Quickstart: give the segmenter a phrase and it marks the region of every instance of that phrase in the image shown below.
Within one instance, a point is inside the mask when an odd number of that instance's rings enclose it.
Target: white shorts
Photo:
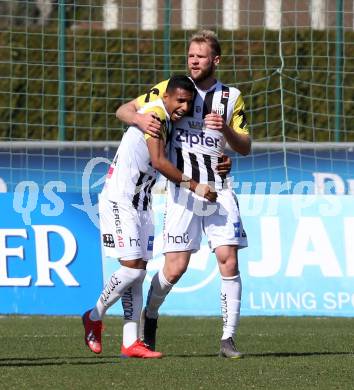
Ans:
[[[116,202],[108,200],[105,196],[99,195],[99,202],[100,228],[101,243],[105,256],[110,257],[117,258],[121,260],[129,260],[142,259],[146,261],[152,258],[153,249],[154,233],[153,216],[151,210],[144,211],[135,209],[129,201],[123,202]]]
[[[217,247],[225,245],[236,245],[240,249],[248,246],[247,240],[247,236],[243,228],[236,196],[231,189],[225,189],[218,192],[218,197],[216,203],[212,203],[201,198],[186,189],[169,186],[166,203],[164,222],[164,242],[163,253],[179,251],[189,251],[194,252],[199,251],[203,232],[206,234],[210,248],[213,252]]]

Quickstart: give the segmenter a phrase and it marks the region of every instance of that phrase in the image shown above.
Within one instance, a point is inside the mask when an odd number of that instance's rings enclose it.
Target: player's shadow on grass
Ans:
[[[346,352],[342,351],[334,352],[329,351],[325,352],[318,352],[314,351],[312,352],[275,352],[255,353],[251,353],[245,354],[245,357],[296,357],[317,356],[327,356],[346,355],[353,355],[354,353],[354,352]]]
[[[74,365],[93,365],[116,364],[120,360],[119,356],[78,356],[69,356],[71,357],[64,356],[59,357],[42,357],[28,358],[18,357],[4,358],[0,358],[0,367],[20,367],[43,366],[51,366]]]
[[[354,355],[354,351],[352,352],[345,352],[341,351],[335,352],[319,352],[313,351],[315,352],[275,352],[253,353],[245,353],[243,358],[255,358],[260,357],[264,358],[271,357],[277,357],[281,358],[294,357],[318,356],[325,356],[348,355]],[[175,358],[202,358],[219,357],[219,354],[189,354],[164,354],[164,358],[172,357]]]

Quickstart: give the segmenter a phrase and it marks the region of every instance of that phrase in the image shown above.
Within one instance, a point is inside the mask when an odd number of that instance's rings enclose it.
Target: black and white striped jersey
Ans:
[[[219,113],[224,119],[227,125],[234,129],[236,132],[248,134],[247,124],[244,109],[244,104],[242,96],[240,92],[237,88],[227,86],[218,81],[208,90],[202,90],[196,87],[197,93],[192,107],[190,113],[182,118],[178,121],[173,123],[173,129],[170,140],[169,158],[183,173],[201,183],[208,183],[218,190],[223,188],[225,184],[225,176],[219,175],[216,171],[216,165],[221,161],[221,157],[224,152],[226,143],[225,137],[221,132],[205,128],[204,123],[205,116],[213,111]],[[165,92],[168,80],[165,80],[152,88],[148,94],[140,96],[138,99],[139,104],[143,104],[156,98]]]
[[[128,203],[138,210],[146,210],[151,207],[151,190],[156,181],[158,172],[151,166],[151,160],[146,141],[149,136],[145,134],[135,126],[130,126],[125,133],[107,174],[106,181],[102,193],[108,200]],[[170,123],[170,119],[161,99],[159,99],[144,106],[139,112],[154,112],[163,125],[162,136],[166,140],[169,131]]]

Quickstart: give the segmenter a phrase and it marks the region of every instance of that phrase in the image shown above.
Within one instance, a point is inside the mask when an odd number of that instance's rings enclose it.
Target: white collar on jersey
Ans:
[[[213,90],[216,89],[216,88],[219,83],[219,82],[217,79],[216,81],[212,86],[207,89],[202,89],[196,86],[196,87],[198,90],[203,92],[204,93],[208,93],[208,92]]]
[[[205,90],[198,87],[190,76],[188,76],[190,80],[194,83],[195,87],[199,90],[206,93],[216,88],[216,86],[220,83],[219,80],[215,79],[215,83],[210,87],[207,89],[205,89]]]

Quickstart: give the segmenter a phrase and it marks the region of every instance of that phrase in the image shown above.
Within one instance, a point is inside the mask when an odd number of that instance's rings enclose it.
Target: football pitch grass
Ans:
[[[79,317],[34,317],[5,316],[0,318],[0,389],[132,389],[324,389],[354,389],[354,318],[273,317],[245,317],[241,319],[237,347],[246,354],[243,359],[232,360],[218,357],[221,320],[213,317],[160,317],[157,349],[165,354],[164,359],[148,360],[119,358],[122,322],[120,317],[106,317],[103,338],[103,353],[95,356],[84,344],[82,323]]]

